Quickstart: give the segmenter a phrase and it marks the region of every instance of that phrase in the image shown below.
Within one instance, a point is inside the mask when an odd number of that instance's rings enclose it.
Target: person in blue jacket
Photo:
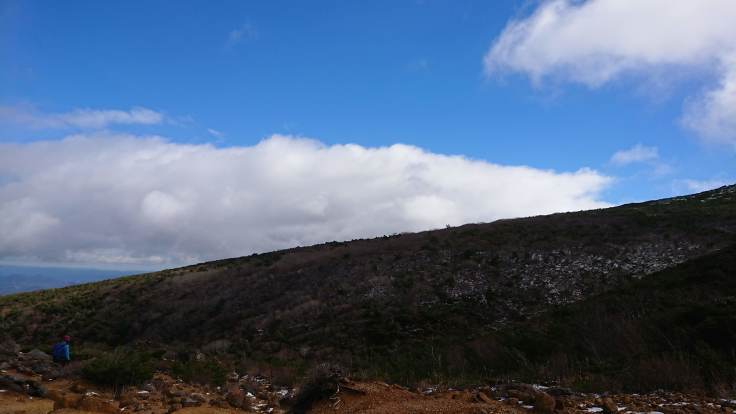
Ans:
[[[53,346],[52,355],[54,362],[59,363],[65,365],[69,363],[71,359],[70,352],[70,343],[71,339],[69,335],[64,335],[61,342],[58,343]]]

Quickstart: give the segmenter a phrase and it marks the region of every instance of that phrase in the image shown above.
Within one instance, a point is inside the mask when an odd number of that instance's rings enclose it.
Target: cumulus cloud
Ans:
[[[699,132],[704,136],[713,141],[731,145],[736,149],[736,59],[725,69],[725,73],[718,88],[713,89],[690,101],[685,106],[686,110],[682,120],[685,126]]]
[[[29,106],[21,105],[17,106],[0,106],[0,121],[7,123],[12,123],[39,129],[62,129],[66,128],[89,129],[100,129],[115,124],[137,124],[150,125],[162,123],[166,117],[161,113],[144,107],[135,107],[128,110],[78,108],[69,112],[59,113],[42,113]]]
[[[669,71],[694,72],[715,76],[719,80],[716,85],[704,86],[705,90],[700,96],[691,97],[685,107],[682,123],[707,139],[736,145],[736,122],[734,118],[736,95],[736,22],[736,3],[732,0],[675,1],[669,0],[545,0],[530,16],[510,21],[483,59],[485,70],[489,74],[507,71],[526,73],[536,85],[548,78],[578,82],[595,88],[628,74],[661,77]]]
[[[628,149],[618,151],[612,155],[610,162],[613,164],[622,166],[637,163],[651,161],[655,160],[659,158],[658,147],[649,147],[638,144]]]
[[[99,133],[74,135],[62,140],[0,145],[0,260],[25,260],[72,263],[169,266],[333,240],[343,240],[519,216],[604,207],[601,194],[611,179],[588,168],[565,173],[520,166],[504,166],[467,158],[437,154],[407,145],[373,148],[356,145],[325,145],[315,140],[275,135],[253,146],[220,148],[209,145],[184,145],[161,138]]]

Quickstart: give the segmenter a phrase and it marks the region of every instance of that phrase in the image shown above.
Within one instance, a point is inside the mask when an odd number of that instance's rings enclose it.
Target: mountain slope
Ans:
[[[66,288],[0,298],[1,331],[24,344],[46,345],[62,332],[68,332],[82,342],[112,345],[145,343],[151,346],[219,349],[249,360],[294,366],[325,360],[338,361],[355,371],[379,375],[394,375],[393,379],[406,381],[431,375],[464,376],[519,372],[524,363],[538,364],[519,347],[519,361],[500,365],[501,345],[509,349],[512,334],[554,311],[618,289],[700,257],[706,260],[732,250],[736,233],[736,185],[700,194],[606,209],[467,225],[456,228],[300,248],[206,263],[172,270]]]
[[[602,389],[714,389],[721,386],[732,387],[736,378],[736,292],[736,243],[723,249],[659,272],[641,280],[633,281],[615,289],[573,304],[557,307],[544,315],[522,323],[496,337],[498,346],[497,371],[512,370],[528,378],[554,379],[574,376],[574,371],[586,373],[576,385]]]
[[[30,291],[63,287],[78,284],[91,282],[134,274],[141,272],[99,269],[41,267],[0,265],[0,295],[18,293]]]

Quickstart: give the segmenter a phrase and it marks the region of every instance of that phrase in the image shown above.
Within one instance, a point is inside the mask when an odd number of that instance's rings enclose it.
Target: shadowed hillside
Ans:
[[[473,224],[440,230],[300,248],[219,261],[85,285],[0,298],[0,331],[27,346],[48,346],[63,330],[88,346],[117,346],[127,344],[166,349],[192,349],[221,353],[245,364],[264,364],[299,371],[320,360],[338,363],[355,374],[407,382],[423,379],[469,381],[506,375],[572,381],[584,386],[651,387],[655,381],[625,382],[629,377],[668,368],[682,378],[662,386],[703,387],[726,381],[734,375],[716,371],[719,363],[733,363],[733,286],[736,226],[736,185],[700,194],[600,210]]]

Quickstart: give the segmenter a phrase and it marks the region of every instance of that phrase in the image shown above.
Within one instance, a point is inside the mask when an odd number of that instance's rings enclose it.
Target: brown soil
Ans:
[[[53,401],[44,399],[31,398],[23,395],[19,395],[14,393],[5,392],[0,394],[0,414],[46,414],[53,409]]]
[[[523,410],[505,405],[496,401],[481,402],[472,393],[459,391],[439,393],[429,396],[410,391],[400,386],[372,382],[370,383],[351,383],[349,388],[343,387],[329,400],[318,402],[309,412],[316,414],[339,413],[357,413],[380,414],[411,413],[476,414],[514,414],[523,413]]]

